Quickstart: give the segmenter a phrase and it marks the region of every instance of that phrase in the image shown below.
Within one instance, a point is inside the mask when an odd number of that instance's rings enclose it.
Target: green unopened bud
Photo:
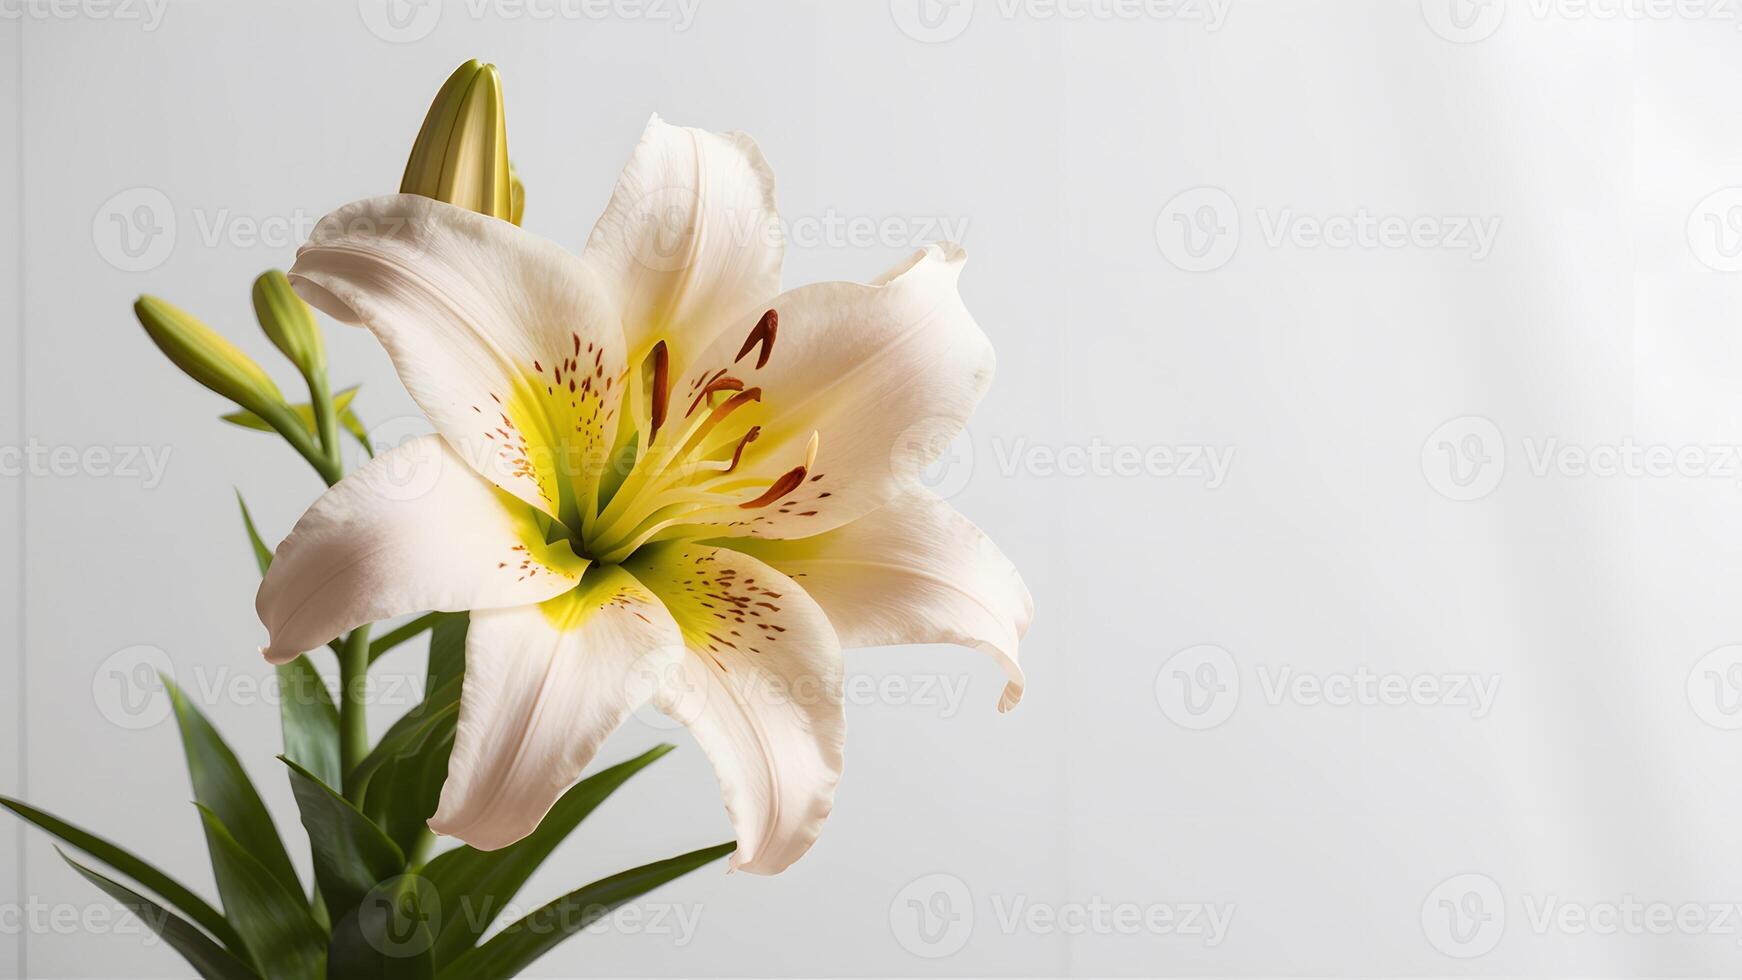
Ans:
[[[294,364],[306,378],[325,371],[324,341],[311,309],[293,290],[285,274],[278,270],[272,270],[258,277],[253,286],[252,299],[257,318],[263,330],[276,347]]]
[[[513,218],[512,179],[508,162],[504,102],[500,77],[496,67],[471,60],[458,68],[437,93],[411,152],[400,188],[401,192],[421,195],[505,220]]]
[[[157,347],[187,375],[211,390],[260,415],[282,409],[284,399],[273,381],[259,365],[219,334],[183,310],[154,297],[142,296],[135,304],[136,315]]]

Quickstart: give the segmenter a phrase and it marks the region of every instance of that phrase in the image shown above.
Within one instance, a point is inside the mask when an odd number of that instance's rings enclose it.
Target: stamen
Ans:
[[[820,431],[813,431],[806,448],[805,462],[801,468],[807,471],[813,469],[820,444]]]
[[[651,430],[649,436],[649,443],[656,437],[666,418],[669,400],[669,358],[666,342],[662,339],[653,347],[652,356],[654,361],[653,400],[651,408]]]
[[[760,369],[766,365],[769,360],[778,329],[778,315],[774,309],[768,309],[748,335],[740,351],[734,359],[734,363],[741,361],[757,344],[761,346],[755,368]]]
[[[766,506],[782,498],[802,484],[807,471],[806,467],[801,465],[783,475],[771,485],[765,493],[753,500],[737,505],[742,509],[754,509]]]
[[[748,444],[758,438],[761,430],[761,426],[752,426],[741,439],[735,448],[728,466],[722,471],[722,475],[733,472],[737,467]]]
[[[686,419],[698,408],[703,401],[713,394],[722,391],[742,391],[745,383],[735,377],[725,376],[723,370],[704,387],[685,414]]]

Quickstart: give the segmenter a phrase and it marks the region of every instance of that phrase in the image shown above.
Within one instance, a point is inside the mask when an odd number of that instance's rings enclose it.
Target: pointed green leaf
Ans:
[[[450,682],[463,676],[467,638],[469,630],[469,615],[465,613],[443,614],[432,630],[426,673],[426,691],[437,691]]]
[[[374,980],[432,980],[433,969],[429,952],[433,944],[432,915],[424,905],[437,900],[429,883],[412,873],[382,881],[369,891],[360,904],[334,929],[328,952],[329,976],[337,978],[370,978]]]
[[[453,745],[453,735],[450,731],[440,742],[432,742],[415,755],[398,759],[384,766],[371,778],[366,795],[364,810],[406,854],[409,862],[416,863],[423,848],[429,845],[431,834],[427,826],[429,818],[436,812]]]
[[[359,763],[352,775],[355,785],[363,786],[376,771],[392,760],[419,752],[437,743],[452,730],[458,715],[461,682],[457,678],[426,695],[425,700],[402,717],[391,727],[372,751]]]
[[[307,656],[300,655],[293,660],[277,666],[285,757],[329,785],[340,782],[339,716],[326,683]]]
[[[234,754],[210,723],[169,677],[162,680],[170,695],[188,763],[195,799],[201,806],[212,811],[231,835],[286,889],[300,895],[302,887],[264,803]],[[215,849],[212,854],[214,869],[218,867],[220,856]]]
[[[239,491],[236,494],[247,534],[261,575],[265,576],[273,557],[273,550],[266,545],[259,534],[250,512]]]
[[[105,862],[116,870],[130,877],[186,915],[232,949],[242,950],[241,941],[220,913],[202,898],[154,866],[118,845],[18,800],[0,796],[0,805],[71,846]]]
[[[244,409],[221,416],[222,420],[243,428],[265,432],[276,431],[269,423],[253,412]],[[307,402],[287,406],[312,437],[319,435],[312,405]],[[350,405],[361,386],[353,386],[333,394],[333,403],[341,417],[350,411]]]
[[[623,904],[667,882],[732,852],[736,843],[725,843],[643,866],[592,883],[547,904],[445,966],[438,975],[441,980],[505,980],[515,976],[547,951]]]
[[[465,614],[451,614],[432,612],[427,613],[391,630],[372,641],[370,645],[369,660],[371,664],[389,651],[429,630],[446,617]]]
[[[440,893],[443,916],[434,953],[436,963],[445,963],[473,946],[489,923],[476,910],[487,907],[500,908],[513,899],[527,879],[592,811],[628,779],[675,748],[663,743],[635,758],[606,769],[577,783],[558,800],[533,833],[513,845],[494,851],[481,851],[468,846],[457,847],[432,859],[423,872]]]
[[[110,896],[138,918],[197,970],[200,976],[214,980],[259,980],[259,975],[243,962],[199,931],[196,927],[122,884],[80,864],[61,851],[60,856],[78,873]]]
[[[376,884],[405,871],[405,860],[401,850],[358,810],[316,776],[289,759],[283,759],[290,770],[290,782],[313,853],[316,878],[332,919],[339,920],[351,913]]]
[[[287,888],[228,830],[214,810],[199,806],[227,918],[242,937],[255,965],[268,980],[317,980],[324,975],[326,937],[314,920],[300,889]]]
[[[347,405],[339,411],[339,423],[362,447],[371,458],[375,455],[371,440],[366,428],[352,408]]]

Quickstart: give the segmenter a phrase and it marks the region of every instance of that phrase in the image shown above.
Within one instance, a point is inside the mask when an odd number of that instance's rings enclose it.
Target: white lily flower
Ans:
[[[473,611],[457,737],[433,830],[491,850],[527,836],[612,730],[648,698],[688,726],[714,766],[739,841],[732,865],[756,873],[778,873],[809,849],[830,809],[843,762],[842,646],[951,642],[989,650],[1008,671],[1000,709],[1013,708],[1023,691],[1017,649],[1033,604],[1014,567],[979,531],[915,480],[962,425],[990,382],[994,353],[956,292],[964,255],[955,245],[928,246],[870,284],[826,283],[779,291],[781,256],[771,172],[750,138],[673,127],[653,118],[579,258],[512,224],[419,196],[398,195],[351,203],[320,222],[289,274],[300,295],[327,314],[372,330],[439,435],[413,440],[369,463],[320,497],[281,546],[257,598],[271,662],[283,662],[370,621],[427,610]]]

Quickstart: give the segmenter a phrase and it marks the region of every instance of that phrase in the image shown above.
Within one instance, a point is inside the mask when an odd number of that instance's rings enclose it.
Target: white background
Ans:
[[[755,135],[775,168],[789,240],[786,282],[871,277],[947,226],[972,255],[962,289],[1000,354],[994,389],[935,479],[1019,564],[1036,598],[1026,702],[998,717],[999,672],[969,651],[923,648],[850,653],[852,675],[907,685],[850,702],[848,764],[833,817],[814,851],[780,878],[696,872],[643,902],[697,916],[693,935],[619,926],[569,941],[534,975],[865,976],[872,975],[1737,976],[1741,966],[1742,896],[1742,654],[1742,487],[1741,293],[1742,190],[1742,145],[1742,9],[1713,0],[1627,6],[1534,0],[1165,4],[983,0],[461,2],[386,10],[382,2],[0,2],[0,298],[0,447],[123,447],[170,455],[161,480],[94,465],[12,467],[0,483],[0,622],[7,623],[0,697],[0,787],[124,841],[212,893],[173,725],[116,704],[117,672],[156,647],[240,750],[293,843],[301,833],[277,763],[278,715],[247,687],[269,677],[232,487],[246,493],[269,539],[283,535],[320,485],[276,440],[220,425],[221,401],[177,375],[133,323],[128,304],[145,290],[189,307],[278,369],[249,312],[248,285],[332,206],[393,189],[429,97],[466,57],[497,62],[507,82],[511,151],[529,187],[528,228],[578,250],[647,116]],[[669,738],[681,746],[602,807],[525,891],[538,901],[627,866],[730,838],[709,768],[687,736],[638,719],[606,744],[607,763]],[[108,908],[34,833],[0,823],[0,976],[186,976],[174,954],[114,925],[54,925]],[[363,382],[358,411],[392,438],[419,428],[385,357],[365,333],[329,328],[337,383]],[[1232,908],[1221,940],[1122,920],[1114,910]],[[1277,680],[1337,683],[1365,672],[1417,694],[1333,704]],[[1154,449],[1231,452],[1224,479],[1165,468]],[[1497,692],[1484,709],[1434,696],[1462,678]],[[1665,931],[1644,911],[1606,930],[1605,911],[1631,901],[1679,916]],[[128,258],[122,228],[159,228],[143,258]],[[422,670],[409,649],[380,665],[389,680]],[[406,706],[384,695],[376,731]],[[1480,252],[1465,226],[1498,231]]]

